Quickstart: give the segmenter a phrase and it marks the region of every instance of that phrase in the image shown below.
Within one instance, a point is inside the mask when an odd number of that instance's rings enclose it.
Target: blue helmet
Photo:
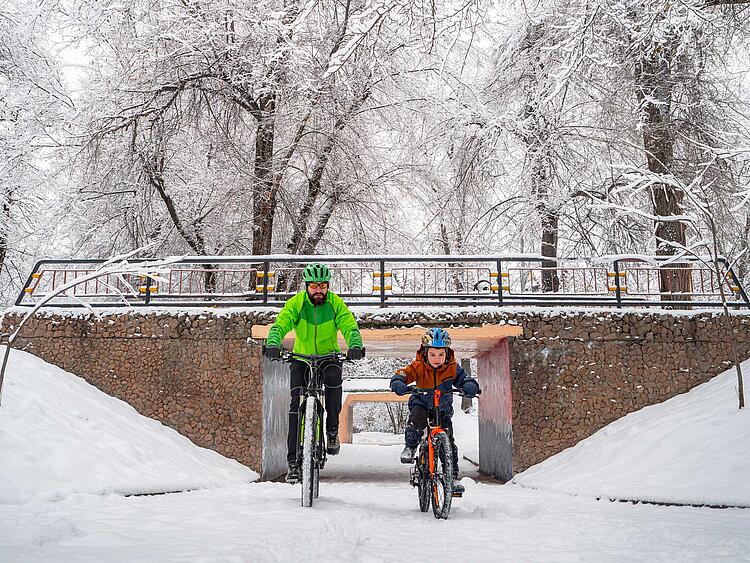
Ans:
[[[441,328],[429,328],[422,338],[422,346],[426,348],[447,348],[451,346],[451,339],[447,331]]]

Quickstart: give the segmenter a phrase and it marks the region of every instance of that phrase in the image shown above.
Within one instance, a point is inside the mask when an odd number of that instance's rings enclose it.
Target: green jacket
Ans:
[[[357,323],[353,315],[339,296],[329,291],[325,302],[317,307],[312,304],[305,289],[288,300],[278,315],[267,336],[267,345],[280,347],[285,335],[293,329],[296,336],[293,352],[309,355],[318,354],[322,355],[339,350],[337,332],[340,330],[350,348],[362,347],[362,340]]]

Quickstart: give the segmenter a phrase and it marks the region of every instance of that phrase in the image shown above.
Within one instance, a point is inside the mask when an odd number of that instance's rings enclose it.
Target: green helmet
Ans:
[[[328,282],[331,277],[330,270],[326,265],[318,263],[313,263],[306,266],[303,271],[303,279],[305,283],[314,282]]]

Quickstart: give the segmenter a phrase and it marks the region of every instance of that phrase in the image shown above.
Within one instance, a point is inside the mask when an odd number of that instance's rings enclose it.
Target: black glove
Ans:
[[[276,346],[266,346],[263,351],[264,356],[272,360],[277,360],[281,359],[281,349]]]
[[[479,392],[479,387],[477,383],[473,380],[469,380],[463,384],[462,389],[464,396],[468,398],[474,398]]]
[[[346,360],[359,360],[365,358],[365,348],[352,348],[348,349],[346,356]]]
[[[398,379],[391,382],[391,390],[396,394],[400,396],[407,394],[410,390],[406,383]]]

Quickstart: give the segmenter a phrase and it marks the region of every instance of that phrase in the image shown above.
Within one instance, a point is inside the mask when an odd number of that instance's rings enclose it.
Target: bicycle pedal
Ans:
[[[461,492],[457,492],[453,491],[451,496],[454,498],[461,498],[463,497],[463,493]]]

